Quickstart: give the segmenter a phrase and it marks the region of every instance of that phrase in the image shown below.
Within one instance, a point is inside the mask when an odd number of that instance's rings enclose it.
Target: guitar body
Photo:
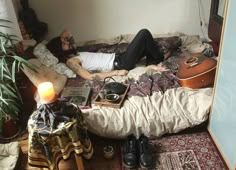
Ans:
[[[187,58],[180,60],[179,65],[179,71],[178,69],[177,77],[181,86],[193,88],[194,89],[204,87],[210,85],[214,83],[216,68],[217,62],[215,59],[209,58],[200,53],[195,54],[191,55],[191,57],[187,59],[185,59]]]

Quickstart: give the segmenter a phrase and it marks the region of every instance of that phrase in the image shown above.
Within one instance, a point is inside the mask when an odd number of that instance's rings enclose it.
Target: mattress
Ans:
[[[82,109],[84,118],[87,123],[89,131],[98,135],[111,138],[124,138],[130,134],[136,135],[137,137],[144,133],[147,136],[160,136],[167,133],[175,133],[187,128],[196,126],[207,120],[212,102],[212,88],[191,89],[184,87],[180,87],[176,79],[175,74],[178,70],[178,59],[184,57],[182,51],[187,50],[192,53],[203,52],[206,48],[210,48],[208,44],[202,43],[198,35],[191,36],[182,34],[174,34],[176,35],[155,36],[156,44],[163,52],[170,50],[174,50],[173,55],[167,60],[161,63],[166,66],[169,70],[163,72],[159,72],[148,69],[141,61],[133,70],[129,71],[128,76],[114,76],[115,81],[130,84],[130,90],[121,108],[115,108],[95,105],[92,101],[91,109]],[[95,81],[86,81],[74,76],[66,66],[62,67],[54,59],[50,59],[52,56],[43,44],[36,46],[34,53],[40,62],[50,68],[56,68],[55,71],[68,77],[66,86],[90,86],[92,89],[91,102],[102,87],[103,82]],[[99,52],[107,52],[123,53],[132,39],[133,35],[122,35],[109,40],[99,40],[81,43],[78,44],[78,51]],[[144,83],[151,78],[152,84]],[[63,88],[61,86],[57,93],[59,94]],[[28,74],[27,77],[33,77]],[[46,76],[50,74],[42,74]],[[143,88],[146,92],[142,91]],[[39,82],[38,80],[33,82]]]

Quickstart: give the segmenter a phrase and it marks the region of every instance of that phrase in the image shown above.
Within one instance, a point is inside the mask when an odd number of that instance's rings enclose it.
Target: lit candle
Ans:
[[[56,97],[55,91],[52,83],[50,82],[42,82],[44,83],[40,83],[38,86],[38,92],[40,99],[40,103],[45,104],[50,103],[54,101],[55,101]]]

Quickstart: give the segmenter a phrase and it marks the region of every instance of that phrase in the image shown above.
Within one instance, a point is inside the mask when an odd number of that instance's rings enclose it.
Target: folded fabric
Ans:
[[[3,170],[13,170],[15,168],[17,161],[19,157],[19,143],[17,142],[12,142],[10,143],[4,144],[0,144],[0,169]]]

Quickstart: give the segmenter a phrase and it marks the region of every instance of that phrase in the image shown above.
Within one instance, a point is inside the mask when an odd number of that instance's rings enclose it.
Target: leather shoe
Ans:
[[[137,166],[138,162],[137,153],[137,141],[134,135],[129,135],[125,144],[124,148],[124,152],[123,161],[124,165],[128,168],[135,168],[133,167]]]
[[[152,154],[149,146],[149,140],[146,136],[142,135],[141,135],[139,139],[138,145],[139,149],[139,163],[142,168],[150,168],[152,166],[153,160]]]

